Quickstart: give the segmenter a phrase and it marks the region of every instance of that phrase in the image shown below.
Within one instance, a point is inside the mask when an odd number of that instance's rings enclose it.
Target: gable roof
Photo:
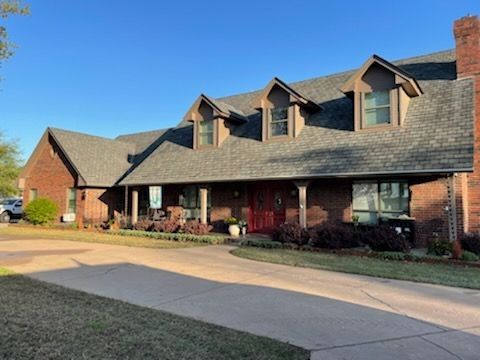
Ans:
[[[356,72],[351,71],[290,84],[288,86],[297,92],[305,95],[325,109],[310,116],[298,138],[283,142],[261,142],[261,120],[258,112],[252,104],[263,90],[234,96],[217,99],[243,112],[249,118],[249,122],[236,127],[220,148],[197,151],[192,149],[192,125],[184,122],[170,131],[147,158],[136,166],[119,184],[144,184],[195,183],[201,182],[343,176],[358,176],[398,174],[436,173],[471,171],[473,167],[473,84],[471,79],[456,80],[455,55],[451,50],[394,62],[400,74],[410,73],[424,90],[424,95],[411,99],[403,127],[374,132],[353,132],[352,101],[339,90]]]
[[[125,142],[60,129],[52,128],[48,128],[47,131],[53,138],[62,151],[72,167],[83,180],[81,185],[95,187],[109,187],[114,185],[117,181],[132,165],[128,160],[130,155],[134,153],[135,148],[133,144]]]
[[[353,91],[355,82],[363,76],[368,70],[372,65],[377,64],[382,67],[390,71],[398,77],[397,83],[402,85],[410,96],[417,96],[422,94],[423,92],[415,78],[410,74],[401,68],[374,54],[374,55],[367,60],[347,81],[346,83],[342,85],[341,90],[342,92],[347,93]]]
[[[192,122],[191,113],[196,110],[197,110],[201,103],[204,102],[208,104],[212,109],[214,109],[219,116],[241,123],[245,122],[248,120],[245,116],[242,111],[236,109],[232,105],[223,102],[219,100],[216,100],[204,94],[201,94],[194,103],[184,117],[182,121]]]
[[[274,77],[267,85],[264,90],[259,93],[252,103],[252,107],[255,109],[262,108],[262,99],[268,95],[275,86],[279,87],[285,91],[301,105],[309,109],[314,110],[321,110],[322,107],[306,96],[302,94],[298,91],[288,85],[277,77]]]

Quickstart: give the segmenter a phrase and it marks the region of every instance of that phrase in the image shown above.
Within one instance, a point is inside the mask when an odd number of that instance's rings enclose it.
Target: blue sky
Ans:
[[[454,20],[467,14],[480,14],[480,0],[398,1],[293,1],[275,0],[209,1],[85,0],[79,1],[31,0],[31,17],[9,19],[6,24],[12,40],[19,45],[16,55],[0,68],[0,74],[4,79],[0,84],[0,129],[10,138],[18,138],[25,160],[48,125],[107,137],[173,126],[178,122],[201,92],[218,97],[262,88],[274,75],[290,82],[351,69],[360,66],[371,54],[376,53],[390,60],[454,48],[452,25]]]

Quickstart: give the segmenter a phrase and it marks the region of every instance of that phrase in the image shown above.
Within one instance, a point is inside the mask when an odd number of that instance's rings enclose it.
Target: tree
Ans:
[[[0,0],[0,19],[4,20],[13,15],[29,15],[29,9],[28,5],[24,5],[18,0]],[[8,34],[4,25],[0,25],[0,63],[8,58],[13,55],[13,50],[16,45],[8,41]]]
[[[19,174],[21,161],[19,148],[17,142],[7,140],[0,131],[0,198],[17,194],[18,190],[16,186],[16,180]]]

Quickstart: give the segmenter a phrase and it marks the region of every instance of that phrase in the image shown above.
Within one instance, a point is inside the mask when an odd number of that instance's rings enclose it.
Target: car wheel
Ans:
[[[0,223],[6,223],[10,222],[11,217],[9,212],[6,211],[1,214],[0,215]]]

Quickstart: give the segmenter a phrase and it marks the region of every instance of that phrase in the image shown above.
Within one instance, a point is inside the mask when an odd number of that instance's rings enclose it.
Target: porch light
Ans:
[[[240,196],[240,191],[238,190],[234,190],[233,193],[233,197],[235,198],[239,198]]]

